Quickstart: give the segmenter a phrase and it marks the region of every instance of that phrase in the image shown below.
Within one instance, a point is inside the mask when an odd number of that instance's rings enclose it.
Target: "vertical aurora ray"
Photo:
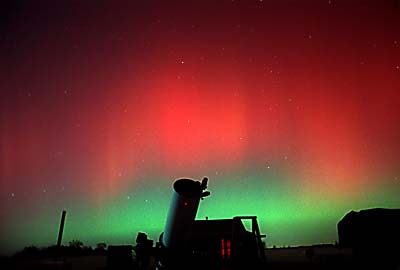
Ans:
[[[312,1],[294,4],[288,1],[203,1],[179,4],[179,8],[149,0],[145,4],[131,3],[123,7],[112,4],[94,7],[84,3],[79,6],[64,2],[7,6],[0,30],[1,79],[0,84],[0,252],[9,253],[28,245],[47,245],[55,243],[61,209],[68,210],[63,243],[77,238],[90,245],[100,242],[115,243],[133,243],[137,232],[144,231],[157,241],[166,219],[173,180],[180,177],[210,177],[211,197],[201,202],[197,218],[228,218],[238,215],[258,215],[262,232],[268,234],[267,245],[292,245],[336,241],[336,223],[348,210],[375,207],[399,208],[400,204],[399,137],[400,93],[400,39],[399,6],[390,1],[367,1],[363,2],[339,1]]]

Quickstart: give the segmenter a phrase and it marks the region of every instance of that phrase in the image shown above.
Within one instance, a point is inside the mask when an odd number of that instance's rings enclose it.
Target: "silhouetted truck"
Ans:
[[[352,211],[345,215],[339,222],[337,227],[338,231],[339,245],[343,247],[347,247],[352,248],[355,259],[357,263],[363,264],[369,267],[379,267],[383,266],[387,269],[395,269],[400,266],[400,209],[387,209],[377,208],[375,209],[362,210],[358,212]]]
[[[260,234],[256,216],[238,216],[231,219],[201,220],[195,220],[193,224],[192,231],[188,243],[188,248],[193,256],[193,260],[199,265],[209,266],[236,268],[243,269],[247,267],[253,269],[258,266],[262,266],[266,262],[264,246],[262,240],[265,236]],[[250,220],[250,231],[246,230],[242,220]]]
[[[201,182],[190,179],[179,179],[174,182],[173,187],[173,192],[170,206],[164,232],[160,235],[160,248],[158,253],[157,264],[157,269],[212,269],[221,266],[237,266],[242,268],[244,264],[254,266],[261,262],[265,262],[265,256],[264,247],[261,238],[265,236],[260,234],[256,216],[236,217],[232,219],[208,220],[195,220],[200,200],[211,194],[206,190],[208,179],[204,178]],[[242,222],[243,218],[251,221],[251,231],[247,231]]]

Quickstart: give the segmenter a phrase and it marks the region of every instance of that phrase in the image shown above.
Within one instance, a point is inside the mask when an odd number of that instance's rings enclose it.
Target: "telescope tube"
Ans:
[[[173,192],[164,232],[162,236],[162,243],[164,247],[172,250],[176,250],[184,248],[191,230],[192,225],[196,216],[200,199],[209,195],[209,192],[203,192],[203,190],[207,188],[207,183],[208,179],[204,178],[201,183],[198,181],[183,178],[175,181],[173,185]]]

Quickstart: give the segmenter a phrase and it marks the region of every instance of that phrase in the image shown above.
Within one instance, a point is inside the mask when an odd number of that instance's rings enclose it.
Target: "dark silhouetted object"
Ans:
[[[97,243],[96,246],[95,250],[94,250],[96,254],[106,254],[107,244],[102,242],[101,243]]]
[[[205,176],[201,182],[191,179],[179,179],[174,182],[173,187],[173,191],[170,205],[164,231],[160,237],[160,248],[158,253],[157,264],[159,269],[167,268],[168,269],[175,269],[184,267],[188,267],[185,261],[191,255],[188,253],[187,246],[188,240],[191,233],[192,226],[196,215],[200,199],[210,195],[210,192],[204,191],[207,187],[208,180]]]
[[[162,242],[163,246],[172,250],[179,250],[184,248],[190,233],[191,227],[195,218],[197,211],[200,199],[210,195],[210,192],[203,192],[207,187],[208,178],[204,178],[201,182],[190,179],[179,179],[174,182],[173,187],[173,192],[164,232],[162,238]]]
[[[59,247],[61,246],[63,233],[65,221],[66,215],[66,210],[63,210],[62,212],[60,225],[59,230],[57,244],[58,248]]]
[[[150,257],[152,254],[153,241],[149,239],[148,240],[147,234],[143,233],[144,232],[139,232],[137,236],[136,241],[137,244],[135,248],[136,253],[136,257],[138,268],[142,270],[149,269],[150,261]]]
[[[110,245],[109,247],[108,245],[107,256],[107,268],[110,269],[132,269],[133,265],[133,261],[132,254],[133,247],[130,245]]]
[[[69,242],[69,246],[71,249],[80,250],[84,247],[84,245],[82,241],[78,240],[73,240]]]
[[[264,247],[262,239],[266,235],[261,235],[259,229],[256,216],[239,216],[232,219],[202,220],[196,220],[193,225],[192,232],[189,241],[188,248],[193,255],[193,259],[198,265],[202,265],[206,268],[210,266],[235,266],[239,268],[252,266],[253,268],[265,264],[266,260]],[[251,231],[247,231],[244,226],[242,220],[251,220]]]
[[[339,222],[337,226],[338,231],[339,245],[342,247],[348,247],[352,248],[356,263],[364,264],[368,267],[385,267],[385,269],[395,269],[400,266],[399,258],[400,256],[400,209],[385,209],[377,208],[375,209],[362,210],[358,212],[352,211],[345,215]]]
[[[312,261],[315,254],[314,248],[312,247],[310,247],[305,250],[305,256],[309,259],[307,260]]]
[[[218,269],[226,266],[232,268],[245,269],[242,267],[249,267],[254,270],[256,266],[260,266],[266,261],[264,247],[262,240],[263,235],[260,234],[256,216],[250,216],[236,217],[232,219],[210,220],[195,220],[195,218],[200,200],[210,195],[210,192],[204,191],[207,187],[208,179],[204,178],[201,182],[190,179],[179,179],[173,183],[173,193],[164,232],[160,237],[160,242],[158,252],[157,265],[158,269]],[[246,230],[242,222],[245,219],[250,219],[252,224],[251,232]]]

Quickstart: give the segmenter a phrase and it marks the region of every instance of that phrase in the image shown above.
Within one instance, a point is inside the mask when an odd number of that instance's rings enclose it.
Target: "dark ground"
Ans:
[[[267,249],[266,254],[268,263],[257,269],[264,269],[279,270],[294,269],[298,270],[307,269],[389,269],[400,270],[400,264],[398,260],[396,264],[390,265],[372,260],[368,263],[368,259],[361,263],[354,260],[351,249],[340,248],[332,246],[330,247],[307,247],[285,248]],[[90,256],[76,256],[64,257],[64,262],[58,261],[58,262],[53,259],[34,259],[36,258],[14,260],[6,257],[1,258],[1,269],[59,269],[79,270],[88,269],[99,270],[106,269],[107,257],[104,255],[94,255]],[[255,269],[255,266],[246,266],[240,267],[219,267],[214,269],[228,270],[231,269]],[[154,258],[152,258],[149,269],[155,269],[154,262]],[[123,269],[139,269],[134,264],[128,268]],[[193,266],[190,266],[185,269],[193,269]]]

